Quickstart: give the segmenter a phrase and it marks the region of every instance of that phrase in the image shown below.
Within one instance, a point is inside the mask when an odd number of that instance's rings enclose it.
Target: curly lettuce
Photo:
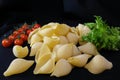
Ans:
[[[85,23],[83,23],[91,29],[91,32],[87,35],[82,37],[83,41],[92,42],[100,51],[100,49],[115,50],[116,51],[120,49],[120,27],[116,27],[110,26],[108,24],[107,25],[105,21],[103,21],[102,17],[98,16],[95,16],[96,20],[95,18],[95,22]]]

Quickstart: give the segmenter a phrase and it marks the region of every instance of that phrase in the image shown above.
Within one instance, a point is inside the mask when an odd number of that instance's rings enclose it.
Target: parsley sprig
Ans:
[[[101,19],[103,18],[99,16],[95,16],[96,20],[95,18],[95,22],[85,23],[85,25],[89,27],[91,30],[91,32],[87,35],[82,37],[83,39],[83,41],[92,42],[100,51],[100,49],[115,50],[116,51],[120,49],[120,27],[116,27],[110,26],[107,24],[106,23],[106,22]]]

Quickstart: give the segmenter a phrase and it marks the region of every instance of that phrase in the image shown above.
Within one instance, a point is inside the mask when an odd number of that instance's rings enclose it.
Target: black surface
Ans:
[[[6,48],[2,47],[1,43],[0,46],[0,80],[111,80],[115,79],[113,80],[118,80],[120,79],[119,75],[120,71],[120,52],[110,51],[102,51],[100,52],[102,56],[103,55],[106,58],[113,63],[113,68],[111,70],[107,70],[100,74],[94,75],[89,72],[84,68],[74,68],[69,75],[62,77],[59,78],[55,77],[50,77],[50,75],[45,75],[47,74],[43,75],[42,74],[38,75],[34,75],[33,72],[33,71],[35,67],[35,64],[31,67],[25,72],[20,74],[14,75],[8,77],[4,77],[3,74],[3,72],[7,69],[12,60],[16,58],[13,54],[12,51],[12,45],[10,48]],[[78,23],[76,21],[68,20],[62,20],[58,18],[56,20],[56,18],[53,20],[49,20],[48,18],[48,21],[43,21],[42,25],[46,24],[47,22],[51,21],[51,22],[55,20],[56,21],[61,23],[65,23],[69,25],[74,26],[75,24],[75,27]],[[24,59],[33,60],[34,60],[34,57],[27,57]],[[1,36],[0,39],[0,43],[1,41],[1,40],[5,37]],[[5,33],[5,34],[9,34],[9,33],[11,29],[10,30]],[[9,24],[9,27],[14,26],[12,25],[10,26]],[[6,26],[8,26],[7,23]]]
[[[90,22],[94,21],[93,15],[97,15],[101,16],[111,25],[116,26],[120,26],[119,20],[120,22],[119,9],[120,11],[119,2],[117,2],[117,0],[114,1],[106,0],[64,0],[0,0],[0,42],[4,38],[3,35],[5,34],[9,34],[9,33],[13,28],[14,25],[17,25],[26,22],[31,24],[32,22],[37,21],[42,25],[46,24],[50,22],[56,22],[65,23],[69,25],[74,26],[78,25],[78,23]],[[5,48],[1,46],[1,42],[0,44],[0,80],[120,80],[120,52],[108,51],[102,51],[101,54],[106,58],[113,63],[113,67],[111,70],[107,70],[100,74],[96,75],[94,75],[87,71],[86,69],[82,68],[74,68],[70,74],[66,76],[58,78],[54,77],[50,77],[50,75],[35,75],[33,74],[33,70],[35,66],[35,64],[29,69],[25,72],[21,74],[14,75],[9,77],[5,77],[3,76],[3,72],[7,69],[12,60],[16,58],[14,56],[12,53],[12,47],[8,48]],[[34,61],[34,57],[27,57],[24,59],[33,59]],[[3,4],[1,4],[2,1],[3,1]]]
[[[97,15],[101,16],[105,19],[106,19],[109,24],[112,25],[116,26],[120,26],[119,22],[120,20],[120,15],[119,17],[120,11],[119,13],[120,8],[119,4],[119,0],[86,0],[70,0],[72,1],[66,0],[33,0],[0,0],[0,25],[1,25],[7,21],[10,20],[17,22],[18,19],[21,19],[21,21],[28,20],[35,20],[37,17],[37,19],[41,19],[41,15],[43,17],[50,15],[54,15],[60,16],[64,14],[66,18],[66,16],[72,19],[76,19],[84,21],[82,22],[88,21],[92,21],[94,20],[93,15]]]

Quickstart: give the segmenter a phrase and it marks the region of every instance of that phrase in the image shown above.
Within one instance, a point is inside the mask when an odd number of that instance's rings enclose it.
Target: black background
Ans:
[[[51,21],[57,21],[64,22],[73,21],[76,23],[79,23],[90,22],[94,21],[94,17],[92,16],[96,15],[101,16],[109,25],[114,26],[120,26],[119,22],[120,20],[120,15],[119,17],[120,11],[119,3],[118,1],[120,0],[109,1],[111,0],[70,0],[72,1],[66,0],[0,0],[0,27],[0,31],[2,31],[0,34],[4,33],[4,29],[2,28],[1,27],[5,24],[14,24],[26,22],[32,23],[30,22],[36,21],[41,22],[39,23],[43,24],[47,23]],[[74,24],[75,23],[70,23],[70,24]]]
[[[0,0],[0,43],[3,38],[4,38],[3,35],[5,34],[9,34],[10,32],[10,30],[12,30],[14,25],[17,25],[26,22],[30,24],[35,21],[36,21],[42,25],[46,24],[50,22],[56,22],[65,23],[71,26],[75,26],[79,24],[78,23],[90,22],[94,21],[94,15],[98,15],[102,17],[110,25],[116,26],[120,26],[119,22],[120,20],[120,15],[119,17],[120,12],[119,11],[120,9],[119,4],[117,0],[112,1],[106,0]],[[0,45],[0,80],[45,80],[114,80],[118,80],[120,79],[119,75],[120,71],[120,52],[110,51],[101,51],[101,54],[107,58],[107,59],[113,63],[113,68],[110,70],[104,71],[103,73],[96,75],[94,75],[88,72],[86,69],[82,68],[77,68],[73,69],[71,73],[68,75],[64,77],[58,78],[54,77],[50,77],[50,75],[34,75],[33,72],[32,72],[35,66],[34,64],[30,69],[25,72],[21,74],[15,75],[8,77],[4,78],[3,73],[7,68],[12,60],[16,58],[12,55],[12,47],[8,48],[5,48]],[[34,57],[26,57],[26,59],[34,59]]]

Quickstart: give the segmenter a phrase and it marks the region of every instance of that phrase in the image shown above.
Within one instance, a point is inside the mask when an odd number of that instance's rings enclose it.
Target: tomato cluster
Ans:
[[[23,45],[24,42],[26,42],[28,37],[30,33],[31,32],[36,29],[40,27],[41,27],[41,25],[37,23],[33,24],[35,25],[30,26],[26,23],[24,24],[20,27],[19,28],[14,30],[8,37],[3,39],[2,42],[2,46],[4,47],[8,47],[12,45]]]

